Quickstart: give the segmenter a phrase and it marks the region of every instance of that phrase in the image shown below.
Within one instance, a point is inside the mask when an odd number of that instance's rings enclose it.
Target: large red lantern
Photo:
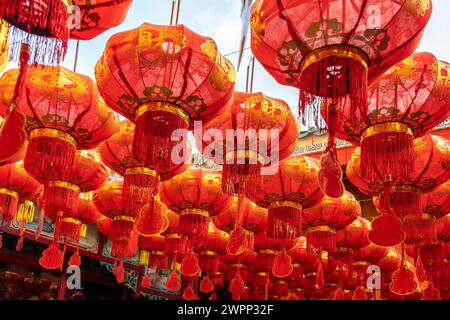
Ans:
[[[219,53],[215,43],[212,39],[198,35],[182,25],[170,26],[160,26],[149,24],[144,24],[138,28],[117,34],[110,38],[102,57],[96,65],[96,78],[100,92],[110,107],[136,124],[132,152],[135,159],[149,166],[158,161],[170,162],[174,139],[181,142],[183,146],[187,140],[186,129],[193,128],[195,120],[209,120],[227,109],[234,88],[235,72],[232,64]],[[178,137],[171,137],[176,129],[180,129]]]
[[[133,141],[134,126],[129,120],[124,120],[120,122],[119,131],[105,141],[99,147],[99,151],[103,162],[113,170],[124,177],[124,190],[123,200],[132,211],[140,212],[143,207],[150,202],[152,196],[157,193],[159,186],[159,182],[168,180],[187,169],[190,156],[190,149],[187,149],[183,157],[186,161],[175,165],[172,161],[166,162],[159,162],[150,167],[139,161],[134,158],[131,150]]]
[[[245,198],[241,215],[241,225],[246,235],[246,248],[252,251],[253,250],[254,238],[255,233],[265,230],[267,223],[267,210],[258,206]],[[235,229],[239,215],[238,212],[238,205],[239,203],[238,196],[234,196],[232,202],[227,209],[227,210],[216,216],[212,219],[216,227],[223,231],[230,233]],[[227,249],[228,254],[236,255],[232,247],[228,246]]]
[[[275,174],[261,177],[261,184],[256,181],[250,183],[247,191],[248,197],[258,205],[268,209],[268,218],[267,235],[272,238],[279,239],[293,239],[300,236],[302,228],[302,210],[317,205],[323,196],[317,181],[319,166],[318,161],[312,158],[301,155],[292,155],[273,167]]]
[[[108,30],[121,24],[125,19],[129,9],[133,1],[129,0],[73,0],[73,4],[78,7],[79,11],[75,13],[80,15],[79,20],[75,16],[75,27],[71,29],[70,36],[71,39],[84,40],[89,40],[98,36]]]
[[[360,190],[366,194],[379,196],[379,209],[381,216],[376,218],[372,223],[372,229],[369,235],[370,240],[375,243],[388,246],[395,245],[403,241],[405,237],[404,231],[408,231],[407,240],[412,243],[416,239],[423,239],[432,234],[433,223],[426,222],[423,218],[422,205],[422,194],[430,192],[448,179],[450,171],[450,148],[448,141],[436,136],[428,135],[414,140],[414,169],[410,175],[404,178],[392,179],[387,185],[381,173],[373,180],[363,179],[361,173],[362,167],[359,147],[355,149],[346,171],[349,180]],[[424,217],[434,217],[430,215]],[[390,214],[392,211],[395,215]]]
[[[136,219],[136,213],[129,210],[124,204],[122,200],[122,195],[123,181],[117,180],[119,181],[110,181],[101,189],[94,192],[93,200],[95,205],[100,213],[105,216],[112,219],[109,235],[109,237],[112,243],[111,252],[112,256],[120,259],[120,263],[118,271],[116,275],[118,281],[123,282],[123,259],[132,257],[137,252],[137,233],[133,231],[134,224]]]
[[[361,214],[361,208],[358,202],[352,194],[346,191],[340,198],[332,198],[325,196],[320,203],[313,207],[309,208],[303,210],[303,216],[305,224],[305,228],[307,233],[307,239],[308,247],[313,250],[326,251],[330,253],[334,252],[336,247],[336,231],[343,229],[355,220]]]
[[[418,45],[425,26],[431,16],[431,2],[424,1],[417,5],[417,1],[404,0],[386,5],[380,0],[373,0],[349,4],[345,0],[314,2],[303,0],[280,0],[276,1],[260,0],[253,5],[251,22],[252,36],[251,44],[253,53],[267,71],[281,84],[293,86],[301,90],[300,107],[305,124],[323,128],[321,112],[329,130],[329,143],[322,161],[321,184],[326,194],[335,197],[342,195],[344,188],[340,182],[342,173],[336,159],[334,139],[336,131],[342,124],[339,114],[344,114],[355,121],[365,120],[367,116],[367,86],[387,69],[412,53]]]
[[[20,200],[29,200],[35,197],[41,192],[42,186],[39,182],[29,175],[25,170],[23,166],[23,162],[21,161],[15,163],[2,166],[0,166],[0,210],[1,220],[7,222],[11,221],[15,218],[18,211]],[[31,221],[33,220],[33,215],[26,217],[26,220]]]
[[[239,193],[239,188],[243,188],[245,183],[258,179],[261,172],[261,167],[265,165],[273,165],[288,155],[293,151],[298,132],[296,120],[285,101],[269,97],[261,93],[251,93],[235,92],[230,110],[211,120],[203,127],[202,137],[196,137],[204,152],[210,152],[209,156],[213,156],[219,164],[223,164],[223,186],[224,192]],[[209,130],[219,130],[221,134],[218,138],[215,132],[211,133],[213,142],[207,138]],[[212,153],[211,146],[215,147]]]
[[[28,172],[46,182],[53,180],[64,180],[71,176],[76,149],[90,149],[109,137],[117,130],[117,117],[114,112],[108,109],[99,95],[95,84],[89,77],[78,74],[61,67],[29,66],[27,70],[22,90],[28,94],[20,95],[16,103],[19,111],[26,116],[26,127],[29,137],[29,141],[24,161],[25,167]],[[19,74],[19,70],[10,70],[0,78],[0,106],[2,110],[7,110],[13,97],[14,87]]]
[[[167,205],[169,209],[179,214],[180,218],[177,232],[195,241],[192,244],[196,246],[200,245],[206,238],[208,231],[208,225],[210,221],[210,217],[217,215],[224,211],[228,207],[232,200],[231,196],[226,194],[221,191],[221,176],[219,172],[201,169],[190,169],[166,182],[162,183],[161,198],[163,202]]]

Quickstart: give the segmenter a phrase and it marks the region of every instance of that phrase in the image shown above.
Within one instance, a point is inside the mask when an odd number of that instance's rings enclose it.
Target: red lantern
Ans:
[[[249,269],[255,261],[257,255],[254,251],[247,248],[244,252],[238,255],[231,255],[227,254],[222,256],[222,260],[229,266],[226,272],[226,278],[229,283],[235,276],[238,270],[244,282],[247,282],[248,275]]]
[[[208,225],[212,216],[217,215],[224,211],[228,207],[231,202],[232,198],[221,191],[221,177],[220,173],[208,170],[198,169],[191,169],[181,174],[162,184],[161,197],[162,201],[167,204],[169,209],[179,214],[180,218],[177,232],[194,240],[192,244],[198,247],[206,238],[208,231]]]
[[[317,176],[319,169],[319,165],[318,161],[312,158],[301,155],[292,155],[273,167],[275,175],[267,175],[261,177],[261,185],[256,180],[250,183],[247,191],[248,197],[258,205],[268,209],[268,220],[267,235],[272,238],[279,239],[292,239],[296,238],[301,234],[302,224],[302,210],[317,205],[323,197],[323,193],[320,190],[317,180]]]
[[[293,151],[298,132],[296,121],[286,102],[266,96],[261,93],[251,93],[235,92],[230,110],[208,122],[203,129],[207,134],[209,130],[220,130],[221,136],[217,138],[213,132],[213,142],[206,142],[205,133],[200,137],[196,137],[203,150],[211,152],[211,143],[214,148],[214,156],[219,164],[223,164],[223,192],[237,193],[244,184],[254,180],[258,181],[262,166],[275,164]],[[275,163],[272,159],[276,153]],[[234,134],[230,138],[230,131]],[[271,138],[276,134],[276,139]]]
[[[399,252],[394,248],[390,247],[383,258],[382,258],[377,262],[377,266],[380,268],[381,274],[381,284],[383,288],[386,284],[390,284],[392,275],[401,265],[401,256]]]
[[[98,36],[108,30],[121,24],[125,19],[133,0],[77,0],[72,2],[81,10],[76,14],[80,14],[79,21],[75,18],[75,23],[80,23],[71,29],[70,38],[80,40],[90,40]]]
[[[448,63],[438,60],[431,53],[416,53],[395,65],[370,87],[369,94],[369,109],[367,115],[367,120],[356,122],[351,119],[343,119],[344,124],[338,136],[346,140],[361,144],[361,176],[370,181],[381,178],[383,183],[408,178],[414,172],[414,158],[413,139],[420,137],[431,131],[437,125],[446,119],[450,114],[449,108],[450,102],[448,98],[450,91],[447,82],[450,67]]]
[[[100,92],[110,107],[136,124],[132,151],[134,158],[148,166],[152,166],[159,161],[166,163],[170,161],[173,147],[172,135],[177,128],[181,134],[173,138],[185,146],[187,141],[186,129],[193,128],[195,120],[208,120],[225,111],[234,89],[235,73],[233,66],[218,51],[215,43],[212,39],[198,35],[182,25],[170,26],[161,26],[144,24],[138,28],[117,34],[110,38],[103,55],[96,67],[96,78]]]
[[[138,242],[138,247],[141,249],[140,254],[140,259],[139,264],[147,267],[147,272],[143,278],[143,286],[150,287],[151,283],[150,274],[149,275],[150,268],[156,268],[156,275],[158,275],[158,269],[167,269],[169,265],[168,264],[168,256],[165,255],[164,250],[165,237],[160,235],[153,235],[155,236],[146,237],[140,236]],[[155,278],[155,282],[157,281]]]
[[[254,234],[262,231],[266,228],[267,222],[267,210],[263,209],[247,199],[245,199],[241,215],[241,224],[246,236],[246,249],[252,251],[254,247]],[[222,213],[216,216],[212,219],[216,227],[223,231],[230,233],[235,229],[238,218],[238,197],[234,195],[231,205]],[[227,247],[228,254],[234,254],[233,250]]]
[[[277,1],[259,0],[253,5],[251,22],[253,53],[267,71],[281,84],[292,86],[301,89],[300,108],[306,125],[314,123],[316,127],[323,128],[321,113],[329,129],[329,142],[323,158],[320,183],[327,196],[340,197],[344,190],[341,180],[342,173],[336,158],[334,139],[336,132],[342,124],[340,114],[344,114],[354,121],[364,121],[367,116],[367,85],[391,66],[405,58],[415,50],[431,14],[431,4],[427,1],[417,6],[411,0],[404,0],[386,7],[381,0],[372,0],[350,5],[343,1],[312,2],[305,0],[281,0]]]
[[[335,252],[336,244],[336,231],[343,229],[355,220],[361,214],[361,208],[358,202],[352,194],[346,191],[340,198],[332,198],[325,196],[319,204],[313,207],[309,208],[303,210],[303,216],[306,226],[308,248],[321,251]]]
[[[0,212],[2,221],[8,222],[14,219],[18,210],[20,200],[28,200],[33,198],[39,194],[42,189],[42,185],[25,171],[22,161],[16,163],[0,166]],[[24,218],[29,222],[33,221],[33,216],[34,210],[32,210],[29,216],[20,216],[20,221]]]
[[[133,141],[134,126],[129,120],[125,120],[120,123],[119,131],[99,146],[99,150],[103,162],[113,170],[124,177],[124,192],[123,199],[128,207],[133,211],[140,212],[145,205],[150,202],[152,195],[157,193],[159,186],[159,182],[168,180],[187,169],[187,161],[190,157],[190,148],[183,156],[184,161],[179,164],[175,164],[171,161],[166,163],[158,162],[155,167],[149,167],[133,158],[131,148]]]
[[[112,219],[109,237],[112,243],[111,256],[120,258],[122,263],[123,258],[128,258],[134,255],[134,250],[130,250],[130,244],[134,237],[133,232],[132,232],[135,220],[135,213],[128,210],[128,208],[124,207],[122,199],[122,191],[123,181],[109,181],[102,189],[95,191],[93,199],[95,205],[100,213],[105,216]]]
[[[357,147],[353,153],[346,171],[349,181],[365,194],[374,195],[380,195],[380,209],[381,217],[377,217],[372,223],[372,230],[369,235],[370,240],[375,243],[388,246],[397,244],[403,241],[404,237],[403,230],[408,232],[406,241],[411,242],[432,236],[432,228],[433,224],[427,223],[423,219],[421,199],[423,193],[429,192],[447,180],[450,172],[450,148],[448,141],[436,136],[429,135],[414,140],[414,150],[415,158],[414,169],[411,175],[403,179],[393,179],[386,185],[382,175],[372,180],[366,180],[362,178],[361,171],[360,152]],[[397,218],[389,213],[394,212]],[[403,219],[403,229],[402,223],[399,219]]]
[[[90,78],[70,71],[61,67],[29,66],[26,72],[23,89],[27,94],[20,95],[17,104],[17,109],[27,117],[26,128],[29,135],[29,142],[24,160],[25,166],[28,172],[43,181],[64,180],[71,176],[76,149],[90,149],[113,134],[117,128],[117,116],[110,110],[106,106],[98,94],[95,84]],[[19,74],[19,70],[10,70],[1,77],[0,84],[0,105],[2,109],[8,108],[13,97],[14,87]]]
[[[371,228],[371,225],[369,221],[359,216],[353,222],[343,229],[336,232],[336,247],[335,258],[340,262],[348,265],[349,268],[351,268],[353,261],[353,252],[362,248],[370,244],[368,237],[369,232]]]
[[[299,237],[294,247],[288,250],[288,254],[292,259],[293,268],[293,272],[290,279],[296,280],[302,282],[304,277],[304,272],[305,268],[307,268],[311,265],[317,265],[319,259],[318,255],[311,253],[307,248],[307,241],[305,237]]]

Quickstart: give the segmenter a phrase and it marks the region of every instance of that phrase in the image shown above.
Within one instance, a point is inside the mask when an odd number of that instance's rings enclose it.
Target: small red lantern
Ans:
[[[254,234],[265,230],[267,223],[267,210],[260,207],[245,198],[241,215],[241,226],[245,233],[246,237],[246,243],[245,250],[249,250],[252,251],[254,247]],[[238,202],[239,204],[238,196],[234,196],[231,204],[227,210],[216,216],[212,219],[216,227],[225,232],[230,233],[234,230],[239,216],[238,211]],[[228,254],[234,254],[237,252],[228,246],[227,249]]]
[[[323,197],[323,195],[317,182],[319,167],[318,161],[312,158],[301,155],[292,155],[272,167],[276,175],[266,175],[261,177],[261,185],[257,181],[253,181],[249,184],[247,193],[249,198],[261,207],[268,208],[268,220],[267,235],[272,238],[279,239],[292,239],[296,238],[301,234],[302,226],[302,210],[317,205]]]
[[[145,275],[142,280],[142,285],[145,287],[151,287],[150,268],[156,268],[156,277],[157,277],[159,269],[167,269],[169,265],[168,257],[164,251],[165,241],[165,237],[160,235],[155,235],[148,237],[140,236],[138,242],[138,246],[141,250],[140,251],[140,257],[139,264],[147,267]],[[157,282],[157,279],[154,280]]]
[[[187,142],[187,129],[193,128],[195,120],[209,120],[225,110],[234,90],[235,72],[232,64],[220,54],[215,43],[212,39],[198,35],[182,25],[170,26],[159,26],[146,23],[135,29],[117,34],[110,38],[102,57],[96,65],[96,78],[100,92],[110,107],[136,124],[132,152],[134,158],[150,167],[157,161],[170,162],[174,139],[181,142],[184,147]],[[172,135],[177,128],[181,134],[172,139]]]
[[[179,214],[180,218],[177,232],[194,240],[192,244],[197,247],[206,239],[208,231],[208,225],[210,221],[210,217],[217,215],[224,211],[228,207],[232,200],[230,196],[221,191],[221,177],[220,173],[208,170],[198,169],[190,169],[166,182],[162,183],[161,198],[163,202],[167,205],[169,209]]]
[[[353,222],[343,229],[336,232],[336,246],[335,257],[339,262],[349,265],[347,266],[351,269],[353,262],[353,252],[362,248],[370,244],[368,237],[369,232],[371,228],[371,225],[369,221],[359,216],[353,221]]]
[[[305,227],[307,234],[307,239],[308,247],[313,250],[326,251],[330,253],[334,252],[336,245],[336,231],[343,229],[355,220],[361,214],[361,208],[358,202],[352,194],[346,191],[340,198],[332,198],[325,196],[319,204],[313,207],[309,208],[303,210],[303,216],[305,223]]]

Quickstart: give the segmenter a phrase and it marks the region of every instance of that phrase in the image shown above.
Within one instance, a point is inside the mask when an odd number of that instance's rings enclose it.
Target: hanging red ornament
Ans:
[[[191,169],[162,184],[161,197],[162,201],[167,205],[169,209],[179,214],[178,234],[179,233],[193,240],[193,244],[197,247],[206,240],[208,232],[208,225],[210,221],[210,217],[219,214],[225,210],[231,202],[232,198],[221,191],[221,177],[220,173],[214,171],[199,169]]]
[[[393,273],[392,277],[392,281],[390,285],[390,288],[392,292],[398,295],[407,295],[411,294],[417,290],[417,284],[414,278],[414,272],[410,271],[404,262],[403,262],[397,271]]]
[[[187,130],[194,127],[194,120],[206,121],[226,110],[234,88],[235,72],[232,64],[220,54],[215,43],[212,39],[198,35],[182,25],[170,26],[159,26],[146,23],[135,29],[117,34],[110,38],[103,55],[96,67],[96,77],[100,92],[110,107],[136,124],[132,152],[135,159],[149,166],[159,163],[168,163],[171,159],[174,143],[180,144],[182,150],[187,142]],[[177,128],[181,134],[175,137],[171,136]],[[144,65],[138,61],[147,61]],[[120,76],[116,76],[119,69]]]
[[[301,155],[292,155],[272,167],[276,175],[261,176],[261,185],[254,181],[249,183],[247,193],[248,197],[258,205],[268,209],[268,217],[267,236],[276,239],[292,239],[296,238],[301,234],[302,228],[302,211],[310,207],[317,205],[323,197],[323,193],[321,192],[317,181],[319,166],[318,161],[312,158]]]

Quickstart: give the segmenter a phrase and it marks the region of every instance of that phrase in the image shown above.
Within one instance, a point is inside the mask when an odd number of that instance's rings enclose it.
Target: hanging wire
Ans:
[[[171,14],[170,19],[170,25],[173,25],[173,21],[174,13],[175,8],[176,0],[172,0]]]
[[[77,68],[79,54],[80,40],[77,40],[76,45],[75,57],[74,61],[73,72],[76,72]]]

